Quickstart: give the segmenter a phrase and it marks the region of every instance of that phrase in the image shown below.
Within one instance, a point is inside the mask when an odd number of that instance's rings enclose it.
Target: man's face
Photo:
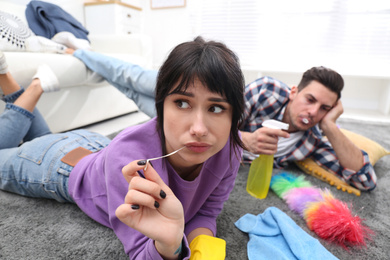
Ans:
[[[333,92],[317,81],[313,81],[299,92],[297,87],[292,87],[290,95],[290,101],[287,107],[283,120],[290,125],[289,132],[293,132],[301,130],[306,130],[319,123],[322,119],[332,108],[336,103],[338,99],[337,94]]]

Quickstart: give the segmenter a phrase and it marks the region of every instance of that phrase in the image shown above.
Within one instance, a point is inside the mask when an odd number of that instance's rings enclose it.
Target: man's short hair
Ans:
[[[344,86],[344,81],[341,75],[332,69],[321,66],[317,67],[313,67],[304,73],[300,82],[298,85],[298,91],[300,91],[313,81],[316,81],[320,83],[326,87],[333,92],[337,94],[339,100],[341,97],[341,92]]]

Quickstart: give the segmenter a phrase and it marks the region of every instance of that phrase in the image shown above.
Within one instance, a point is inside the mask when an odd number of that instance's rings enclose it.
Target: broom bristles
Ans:
[[[283,199],[285,200],[289,208],[294,211],[301,215],[303,218],[303,213],[306,208],[308,203],[313,202],[321,201],[322,199],[321,190],[317,188],[313,187],[304,187],[300,188],[294,188],[284,193]]]
[[[373,231],[363,224],[363,220],[358,215],[353,215],[350,209],[346,203],[339,200],[334,197],[328,189],[323,190],[311,186],[310,182],[306,181],[303,176],[297,177],[288,173],[281,173],[283,174],[273,176],[271,182],[271,189],[280,197],[285,200],[290,209],[301,215],[305,220],[310,230],[314,231],[320,238],[339,244],[346,249],[350,246],[366,246],[366,239],[372,239]]]
[[[291,174],[287,173],[281,173],[283,174],[276,175],[272,177],[270,186],[273,191],[281,198],[283,198],[284,193],[292,189],[293,188],[305,187],[309,187],[311,186],[310,182],[304,180],[304,176],[299,176],[297,177]]]
[[[366,246],[365,239],[371,239],[372,232],[368,227],[364,226],[360,217],[352,214],[347,204],[330,196],[325,196],[323,201],[315,202],[309,204],[307,209],[304,212],[304,217],[309,228],[315,232],[318,236],[329,241],[337,243],[345,248],[349,245],[354,246],[356,245],[361,246]]]

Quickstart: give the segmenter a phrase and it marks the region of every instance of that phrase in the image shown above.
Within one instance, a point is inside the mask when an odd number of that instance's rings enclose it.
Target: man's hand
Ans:
[[[277,151],[278,138],[281,137],[288,138],[289,134],[283,130],[277,129],[273,129],[265,127],[261,127],[254,132],[253,133],[241,131],[242,140],[250,153],[257,154],[269,154],[267,155],[275,154]]]
[[[361,151],[342,133],[336,124],[336,121],[340,116],[343,112],[343,108],[342,104],[339,99],[336,104],[324,117],[320,122],[320,127],[323,131],[325,136],[327,136],[328,140],[331,144],[334,150],[341,165],[346,168],[356,171],[359,171],[363,165],[363,155]]]
[[[322,130],[326,131],[329,124],[335,124],[337,119],[341,116],[344,110],[342,104],[341,100],[338,100],[336,104],[323,118],[320,122],[319,125]]]

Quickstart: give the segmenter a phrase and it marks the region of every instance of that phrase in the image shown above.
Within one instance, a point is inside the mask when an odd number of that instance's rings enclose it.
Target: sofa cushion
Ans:
[[[25,23],[20,18],[13,14],[1,11],[0,12],[0,50],[5,51],[25,51],[25,40],[34,34]]]
[[[24,52],[23,53],[17,52],[4,52],[11,73],[20,85],[27,87],[31,82],[32,77],[35,73],[37,68],[40,64],[46,64],[51,68],[58,77],[60,88],[67,88],[75,86],[85,85],[106,84],[105,80],[99,75],[91,71],[78,59],[72,55],[64,54],[46,53]],[[128,53],[103,53],[103,54],[129,62],[143,66],[149,61],[140,55]]]
[[[26,87],[31,83],[32,77],[40,64],[45,64],[49,66],[57,76],[61,88],[68,88],[74,86],[79,86],[85,84],[91,73],[81,61],[71,55],[48,53],[22,52],[24,53],[16,52],[6,52],[4,53],[8,63],[10,72],[20,85]],[[96,81],[93,83],[101,83]]]

